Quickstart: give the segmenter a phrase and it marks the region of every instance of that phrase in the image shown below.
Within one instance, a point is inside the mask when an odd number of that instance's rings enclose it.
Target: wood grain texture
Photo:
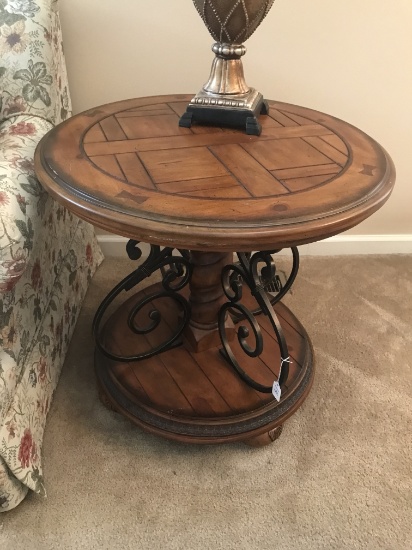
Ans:
[[[114,409],[122,413],[145,430],[178,441],[200,443],[219,443],[235,441],[250,441],[254,445],[268,444],[272,439],[258,437],[282,425],[287,418],[296,411],[308,395],[313,378],[312,352],[310,342],[302,326],[284,305],[279,304],[276,309],[291,351],[292,367],[279,404],[271,394],[260,393],[245,384],[219,353],[220,345],[196,353],[187,343],[144,361],[125,363],[109,360],[100,354],[96,353],[96,368],[101,392],[105,397],[105,403],[112,403]],[[139,338],[127,326],[127,318],[134,305],[143,297],[153,294],[161,288],[159,284],[142,290],[130,298],[108,319],[103,332],[106,347],[114,352],[127,355],[146,349],[148,344],[155,346],[169,337],[180,311],[179,306],[170,300],[162,299],[155,300],[141,311],[136,322],[144,327],[145,317],[152,308],[157,308],[163,318],[154,333]],[[280,361],[279,345],[264,315],[257,319],[262,324],[266,352],[259,358],[251,358],[241,351],[236,337],[231,347],[245,370],[259,382],[270,385],[278,378]],[[249,296],[245,298],[245,305],[253,306]]]
[[[190,129],[178,127],[179,117],[191,96],[162,96],[130,100],[106,105],[78,115],[58,126],[43,138],[37,150],[35,162],[38,177],[51,194],[81,217],[106,230],[138,240],[199,250],[248,250],[290,246],[319,240],[353,227],[381,207],[390,195],[394,182],[394,169],[390,157],[375,141],[353,126],[323,113],[283,103],[270,102],[270,115],[262,118],[262,136],[249,136],[240,131],[199,125]]]
[[[313,378],[312,350],[308,336],[299,322],[284,305],[278,303],[276,310],[285,333],[292,362],[279,405],[271,395],[260,393],[245,384],[221,356],[216,321],[217,312],[224,300],[220,284],[221,267],[230,261],[232,251],[273,250],[323,239],[358,224],[383,205],[393,189],[395,173],[391,159],[380,145],[358,129],[328,115],[300,107],[271,101],[269,116],[262,117],[262,133],[259,137],[226,128],[199,126],[180,128],[178,122],[192,96],[160,96],[116,102],[81,113],[50,131],[40,142],[35,155],[36,172],[41,182],[54,197],[80,217],[106,230],[141,241],[191,250],[195,268],[191,285],[192,318],[182,346],[140,362],[116,363],[96,352],[96,366],[101,394],[105,402],[148,431],[180,441],[203,443],[247,441],[252,445],[263,445],[277,438],[285,420],[296,411],[308,394]],[[169,339],[181,313],[173,301],[157,305],[163,318],[157,330],[137,338],[125,321],[138,296],[129,300],[112,315],[104,328],[105,345],[115,353],[128,355],[149,350]],[[242,354],[234,326],[229,326],[234,353],[242,357],[242,367],[260,384],[269,386],[279,377],[280,349],[268,320],[262,317],[260,321],[265,343],[263,353],[255,359]],[[139,312],[143,326],[152,305],[148,304]]]

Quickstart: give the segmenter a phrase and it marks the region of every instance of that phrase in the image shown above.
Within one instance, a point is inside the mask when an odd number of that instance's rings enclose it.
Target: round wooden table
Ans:
[[[329,237],[352,227],[371,215],[388,199],[394,184],[394,167],[388,155],[374,140],[349,124],[325,114],[297,106],[270,101],[270,114],[261,117],[262,133],[258,138],[233,129],[204,126],[179,127],[179,120],[192,96],[165,96],[134,99],[102,106],[79,114],[50,131],[39,144],[35,157],[36,173],[47,190],[74,213],[97,226],[130,239],[126,248],[130,258],[140,260],[139,242],[151,243],[150,255],[106,297],[96,313],[94,328],[96,339],[95,365],[102,400],[147,431],[175,440],[199,443],[243,442],[261,446],[278,438],[285,420],[302,404],[310,389],[314,374],[312,346],[306,331],[281,300],[291,286],[297,274],[299,257],[296,246]],[[103,323],[105,310],[119,293],[130,290],[153,274],[160,274],[160,282],[136,291]],[[282,281],[275,262],[276,254],[287,247],[292,249],[291,273]]]

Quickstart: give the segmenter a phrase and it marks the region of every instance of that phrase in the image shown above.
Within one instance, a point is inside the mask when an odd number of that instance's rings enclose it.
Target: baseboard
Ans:
[[[127,243],[129,239],[120,236],[109,234],[102,235],[98,235],[97,239],[101,247],[104,256],[109,257],[120,257],[124,258],[127,257],[125,248]],[[143,242],[140,246],[144,257],[148,255],[151,246]]]
[[[324,256],[345,255],[388,254],[412,254],[412,234],[386,235],[357,235],[345,234],[332,237],[324,240],[299,247],[300,255]],[[125,245],[128,239],[126,238],[114,235],[99,235],[98,240],[105,256],[118,257],[125,257]],[[143,244],[142,249],[143,255],[147,255],[149,250],[149,245]]]
[[[373,235],[362,235],[342,234],[324,240],[299,247],[300,253],[308,255],[321,256],[346,255],[391,254],[412,254],[412,234]]]

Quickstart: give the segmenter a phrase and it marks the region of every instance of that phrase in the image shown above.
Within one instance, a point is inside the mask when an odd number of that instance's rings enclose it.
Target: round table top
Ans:
[[[145,242],[198,250],[252,250],[275,249],[319,240],[353,227],[376,211],[388,198],[393,188],[395,172],[390,158],[381,146],[360,130],[334,117],[302,107],[271,101],[269,115],[259,117],[264,131],[259,137],[247,135],[242,130],[196,125],[190,129],[179,127],[178,122],[192,96],[179,95],[140,98],[105,105],[79,114],[51,130],[40,142],[35,155],[36,172],[41,182],[52,195],[83,219],[114,233]]]

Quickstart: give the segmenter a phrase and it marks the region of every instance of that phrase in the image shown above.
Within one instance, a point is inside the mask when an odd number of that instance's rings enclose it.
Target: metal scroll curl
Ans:
[[[256,381],[242,368],[233,351],[227,337],[226,326],[226,319],[229,314],[236,323],[242,323],[237,330],[237,337],[241,350],[250,357],[259,357],[263,351],[264,342],[262,332],[258,322],[255,316],[262,314],[268,318],[276,335],[280,350],[279,383],[282,387],[288,378],[290,361],[287,344],[281,325],[273,307],[290,289],[297,275],[299,264],[299,256],[298,249],[292,247],[293,265],[290,274],[285,284],[281,284],[273,257],[279,250],[257,252],[253,254],[247,253],[237,253],[238,263],[227,265],[222,271],[222,284],[224,292],[229,301],[221,307],[219,314],[219,332],[223,347],[221,353],[246,383],[258,391],[265,393],[272,393],[272,386],[264,385]],[[259,307],[251,310],[241,303],[245,283],[249,288]],[[252,344],[250,337],[252,333]]]
[[[192,266],[190,262],[190,255],[188,251],[178,249],[179,255],[174,255],[174,248],[168,247],[162,248],[156,245],[151,245],[150,252],[146,260],[138,267],[115,286],[107,295],[101,303],[95,315],[93,323],[93,333],[97,348],[107,357],[113,360],[123,362],[137,361],[154,356],[180,344],[180,337],[190,319],[190,304],[178,291],[182,289],[189,283],[192,272]],[[163,290],[148,295],[134,305],[128,315],[127,324],[129,329],[137,335],[146,335],[156,330],[162,319],[162,315],[154,303],[159,300],[170,299],[179,304],[181,311],[178,324],[168,340],[146,351],[128,356],[119,355],[109,351],[104,345],[100,327],[104,314],[111,303],[123,290],[128,291],[150,276],[160,269],[162,276],[162,284]],[[130,259],[137,260],[141,258],[142,254],[138,241],[129,240],[126,246],[126,250]],[[147,304],[152,304],[152,308],[147,312]],[[148,318],[142,323],[142,313]]]
[[[265,264],[261,269],[260,277],[260,282],[269,296],[270,303],[274,305],[280,301],[290,290],[297,276],[299,268],[299,252],[297,247],[291,247],[292,259],[292,265],[290,273],[285,282],[282,283],[275,263],[272,256],[281,250],[258,252],[255,255],[259,265],[262,260]],[[236,323],[244,318],[235,310],[230,313]],[[259,307],[252,310],[253,315],[257,315],[263,312]],[[246,258],[250,261],[252,253],[245,253]]]

